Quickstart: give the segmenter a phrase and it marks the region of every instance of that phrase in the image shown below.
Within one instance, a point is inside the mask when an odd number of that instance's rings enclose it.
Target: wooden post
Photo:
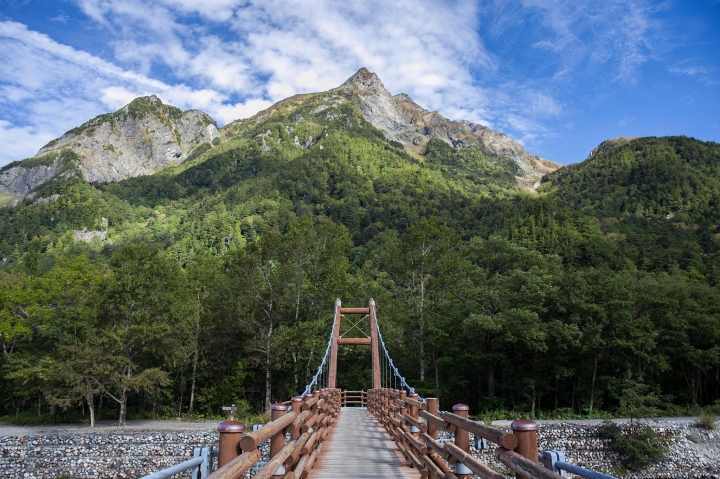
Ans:
[[[218,469],[234,459],[242,453],[240,446],[240,441],[246,428],[243,423],[234,421],[227,421],[222,423],[218,426],[219,440]]]
[[[436,416],[438,415],[439,407],[439,402],[437,398],[427,398],[427,412]],[[438,439],[438,426],[430,422],[427,422],[428,430],[427,434],[434,439]]]
[[[302,411],[303,397],[299,396],[291,398],[291,405],[292,411],[296,412],[299,415]],[[300,437],[301,433],[301,427],[296,427],[291,433],[291,439],[296,440]]]
[[[372,373],[372,388],[381,388],[381,375],[379,345],[379,341],[375,308],[375,303],[373,299],[370,299],[369,304],[370,331],[371,343]]]
[[[338,343],[340,336],[340,331],[341,315],[340,311],[341,307],[341,302],[339,298],[335,301],[335,314],[332,339],[331,344],[330,358],[328,370],[328,382],[327,387],[332,388],[336,388],[337,372]]]
[[[470,453],[469,436],[469,431],[465,430],[460,427],[456,427],[455,434],[455,439],[454,441],[456,446],[469,454]],[[460,462],[457,462],[455,468],[455,475],[460,479],[471,479],[472,473],[467,467]],[[469,407],[464,404],[457,404],[453,406],[453,413],[464,418],[468,418],[469,414]]]
[[[518,454],[530,460],[535,463],[539,463],[538,454],[538,445],[537,432],[538,426],[536,422],[528,420],[521,420],[512,422],[511,427],[513,434],[517,436],[518,444],[515,450]],[[516,475],[518,479],[531,479],[524,475],[517,473]]]
[[[269,459],[271,459],[281,451],[285,445],[285,430],[281,429],[271,437],[270,444]],[[271,421],[274,421],[283,417],[287,412],[288,406],[282,404],[276,403],[271,406]],[[281,476],[285,474],[285,468],[283,464],[273,475],[279,475]]]

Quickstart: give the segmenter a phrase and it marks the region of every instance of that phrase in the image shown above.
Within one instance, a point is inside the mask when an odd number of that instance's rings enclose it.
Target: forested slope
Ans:
[[[647,398],[646,405],[663,409],[713,404],[719,397],[720,294],[718,290],[717,145],[686,138],[637,139],[603,151],[587,161],[548,175],[538,198],[516,187],[514,161],[476,148],[454,148],[436,137],[412,155],[365,120],[355,104],[336,93],[320,93],[287,99],[266,115],[223,130],[224,140],[198,145],[181,165],[115,183],[88,183],[78,177],[50,180],[18,206],[0,209],[0,330],[3,346],[0,398],[5,414],[94,407],[101,416],[218,413],[220,406],[235,402],[255,411],[300,391],[319,362],[330,327],[334,298],[341,297],[345,305],[360,305],[374,297],[386,342],[398,365],[422,394],[440,395],[442,403],[467,402],[475,413],[500,407],[536,412],[565,408],[579,414],[598,409],[616,411],[632,393]],[[339,378],[341,388],[369,387],[369,352],[357,346],[342,350]],[[81,231],[103,233],[86,242]]]

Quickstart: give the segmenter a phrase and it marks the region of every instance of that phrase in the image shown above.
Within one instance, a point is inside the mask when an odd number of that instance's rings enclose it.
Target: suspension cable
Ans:
[[[335,325],[337,321],[337,317],[339,309],[336,306],[333,324],[328,342],[325,353],[315,375],[313,377],[311,381],[306,387],[302,394],[303,396],[311,391],[313,385],[318,383],[318,385],[322,382],[322,378],[320,378],[320,382],[318,382],[319,377],[323,374],[325,365],[331,349],[332,341],[334,333]]]
[[[397,387],[397,381],[399,378],[401,386],[404,386],[411,393],[415,393],[415,389],[408,384],[403,376],[401,376],[397,368],[390,357],[382,336],[380,330],[379,325],[376,320],[376,325],[379,341],[385,356],[388,364],[395,377],[395,384]],[[419,396],[418,395],[419,400],[425,402],[425,399]]]

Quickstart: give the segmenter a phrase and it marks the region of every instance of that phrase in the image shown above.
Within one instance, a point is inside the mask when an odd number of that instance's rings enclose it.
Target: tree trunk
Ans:
[[[531,403],[532,401],[531,410],[531,417],[533,418],[535,417],[536,405],[536,388],[534,380],[533,383],[531,391]]]
[[[420,381],[425,381],[425,365],[424,330],[424,315],[425,293],[425,278],[423,273],[421,270],[420,277],[420,286],[421,290],[420,297],[419,326],[419,345],[420,367]]]
[[[272,331],[268,335],[267,339],[265,355],[265,383],[264,406],[265,412],[270,415],[271,409],[271,342],[271,337]]]
[[[594,393],[596,378],[597,367],[598,357],[598,351],[596,350],[595,352],[592,379],[591,383],[590,394],[589,411],[592,412],[594,403]]]
[[[193,359],[192,373],[191,380],[191,389],[189,403],[189,407],[188,412],[190,413],[193,411],[195,394],[196,376],[197,366],[199,358],[199,344],[200,308],[199,306],[200,302],[200,298],[198,294],[198,305],[196,311],[195,334],[195,341]]]
[[[126,417],[127,395],[127,388],[123,386],[122,392],[119,403],[120,403],[120,409],[118,425],[121,426],[126,426]]]
[[[88,407],[90,418],[90,427],[94,429],[95,423],[94,395],[93,390],[90,383],[88,381],[86,384],[86,400]]]
[[[494,392],[495,385],[494,370],[494,366],[493,361],[489,361],[488,364],[488,396],[490,397],[494,397],[495,395],[495,390]]]

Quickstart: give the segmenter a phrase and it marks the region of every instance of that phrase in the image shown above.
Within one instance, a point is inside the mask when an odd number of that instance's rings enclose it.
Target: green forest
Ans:
[[[86,420],[219,415],[223,406],[235,403],[248,415],[301,392],[319,366],[331,328],[336,297],[346,306],[362,306],[374,297],[385,342],[399,370],[422,396],[439,396],[442,408],[461,402],[471,405],[471,414],[505,414],[508,418],[620,415],[628,397],[642,397],[643,414],[682,414],[720,403],[720,145],[684,137],[642,138],[617,143],[585,161],[546,175],[535,196],[516,187],[514,161],[477,149],[456,149],[439,139],[430,140],[419,153],[411,153],[366,122],[353,104],[339,102],[315,114],[324,98],[319,95],[291,100],[266,118],[229,127],[223,140],[199,145],[183,164],[152,175],[102,185],[66,175],[45,183],[18,206],[0,208],[0,416]],[[340,349],[338,386],[350,389],[370,388],[370,355],[367,348],[347,346]],[[77,241],[74,231],[104,231],[106,240]],[[64,172],[74,168],[73,153],[64,152]]]

